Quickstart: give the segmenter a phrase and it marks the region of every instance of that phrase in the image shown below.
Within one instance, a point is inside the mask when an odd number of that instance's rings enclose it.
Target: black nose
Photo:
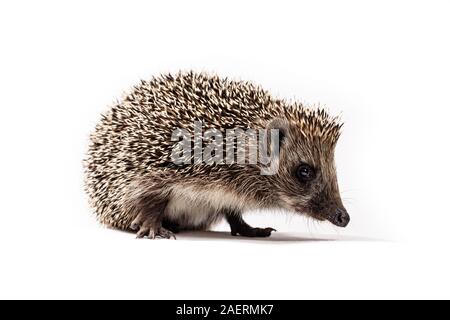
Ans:
[[[346,210],[344,209],[337,209],[332,219],[330,219],[333,224],[340,227],[346,227],[350,221],[350,217]]]

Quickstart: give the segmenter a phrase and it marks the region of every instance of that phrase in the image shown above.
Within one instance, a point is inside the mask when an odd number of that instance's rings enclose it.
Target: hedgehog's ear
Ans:
[[[278,129],[279,133],[279,137],[280,145],[281,146],[283,142],[288,136],[288,123],[287,119],[281,118],[273,118],[268,124],[267,129]]]

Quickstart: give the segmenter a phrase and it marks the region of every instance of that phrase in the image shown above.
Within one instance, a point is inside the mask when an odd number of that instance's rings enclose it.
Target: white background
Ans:
[[[450,212],[448,207],[449,155],[448,151],[450,92],[450,7],[447,1],[187,1],[44,1],[2,1],[0,5],[0,134],[1,144],[0,171],[0,298],[294,298],[450,298],[449,253]],[[247,219],[255,226],[273,226],[280,231],[267,240],[250,240],[229,237],[226,233],[180,235],[177,241],[135,240],[132,234],[105,229],[96,222],[87,204],[83,188],[82,162],[90,133],[104,110],[140,79],[168,71],[175,72],[181,69],[212,72],[261,84],[275,95],[327,106],[331,113],[341,115],[346,124],[337,149],[337,166],[344,201],[353,220],[348,228],[340,229],[281,212],[251,213]],[[224,223],[217,230],[228,230]]]

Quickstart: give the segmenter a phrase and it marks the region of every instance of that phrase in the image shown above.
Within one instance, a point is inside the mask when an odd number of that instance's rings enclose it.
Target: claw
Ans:
[[[150,229],[145,227],[141,227],[137,234],[137,238],[143,238],[147,235],[149,234]]]
[[[150,229],[148,233],[148,239],[155,239],[157,236],[157,234],[154,229]]]

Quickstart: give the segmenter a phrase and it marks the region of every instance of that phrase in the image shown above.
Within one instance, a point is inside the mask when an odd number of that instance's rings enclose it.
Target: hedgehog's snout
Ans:
[[[335,212],[335,213],[330,215],[328,220],[335,225],[341,227],[346,227],[350,221],[350,217],[348,213],[345,208],[341,207],[343,208],[338,208]]]

